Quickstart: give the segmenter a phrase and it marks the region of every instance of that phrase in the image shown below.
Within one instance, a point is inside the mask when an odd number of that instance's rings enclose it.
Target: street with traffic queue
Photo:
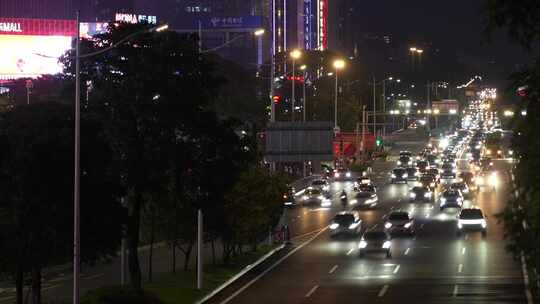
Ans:
[[[298,207],[289,212],[292,241],[292,245],[287,255],[237,282],[213,298],[210,303],[323,303],[351,303],[372,302],[391,303],[398,301],[425,303],[526,303],[522,266],[506,251],[503,228],[495,216],[503,210],[511,188],[509,171],[512,166],[512,159],[492,160],[491,174],[497,178],[465,198],[462,208],[478,207],[483,211],[487,225],[485,237],[480,231],[458,233],[458,208],[439,209],[440,194],[444,188],[442,184],[437,186],[435,200],[428,203],[410,203],[409,190],[412,184],[389,184],[389,173],[395,165],[395,161],[382,162],[374,168],[372,180],[378,187],[379,203],[372,208],[360,209],[353,205],[342,206],[339,195],[344,188],[350,198],[354,195],[352,181],[333,181],[330,188],[331,206],[326,208]],[[397,210],[406,211],[414,220],[414,235],[396,235],[391,238],[391,258],[387,258],[384,253],[359,256],[359,237],[332,237],[328,224],[337,212],[358,209],[361,219],[362,231],[374,229],[384,229],[388,214]],[[470,163],[467,143],[463,143],[457,150],[458,157],[456,161],[458,172],[469,171]],[[415,155],[422,149],[422,145],[398,148],[407,149]]]

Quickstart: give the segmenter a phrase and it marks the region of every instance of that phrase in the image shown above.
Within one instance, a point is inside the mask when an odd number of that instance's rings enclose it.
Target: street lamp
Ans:
[[[304,65],[300,66],[300,70],[303,71],[303,120],[305,123],[306,119],[306,83],[307,73],[306,71],[307,67],[304,63]]]
[[[265,34],[265,30],[263,29],[258,29],[254,31],[254,35],[257,39],[257,65],[259,73],[262,65],[263,61],[262,47],[263,41],[262,39],[264,34]]]
[[[338,59],[334,61],[333,65],[335,69],[335,117],[335,130],[339,129],[338,128],[338,117],[337,113],[338,93],[338,71],[344,68],[345,66],[345,61],[341,59]]]
[[[73,268],[73,303],[78,304],[80,301],[80,170],[80,83],[80,59],[92,57],[109,51],[116,48],[122,44],[136,36],[144,33],[161,32],[169,29],[167,24],[157,26],[130,34],[112,45],[104,49],[95,52],[82,55],[80,53],[80,13],[78,10],[76,14],[77,30],[75,41],[75,95],[74,145],[74,217]]]
[[[292,105],[291,120],[294,121],[295,107],[295,64],[296,60],[300,58],[302,54],[300,50],[296,49],[290,52],[290,56],[292,60]]]

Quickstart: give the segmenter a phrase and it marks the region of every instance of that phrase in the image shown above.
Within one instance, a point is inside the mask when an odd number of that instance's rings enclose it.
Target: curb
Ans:
[[[263,256],[253,263],[247,266],[234,276],[219,286],[207,295],[201,299],[195,302],[195,304],[200,304],[204,303],[209,300],[224,289],[226,288],[237,280],[244,275],[249,271],[260,264],[266,260],[271,256],[282,249],[286,246],[283,244],[272,250]]]
[[[534,303],[530,289],[530,283],[527,268],[526,260],[524,255],[522,251],[521,254],[521,259],[522,269],[524,280],[525,290],[525,294],[527,299],[527,303],[529,304],[533,304]]]

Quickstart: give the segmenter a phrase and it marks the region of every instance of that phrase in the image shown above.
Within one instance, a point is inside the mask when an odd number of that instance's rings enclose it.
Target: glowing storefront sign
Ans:
[[[318,0],[317,15],[318,37],[318,49],[323,50],[327,49],[327,36],[328,4],[328,0]]]
[[[137,23],[141,23],[145,22],[151,24],[157,24],[157,16],[143,15],[124,13],[116,13],[115,17],[115,21],[118,22],[123,22],[135,24]]]

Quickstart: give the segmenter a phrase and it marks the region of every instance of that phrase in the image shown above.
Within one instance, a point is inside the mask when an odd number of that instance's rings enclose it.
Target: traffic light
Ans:
[[[278,104],[280,101],[281,97],[277,95],[276,95],[272,97],[273,102],[276,104]]]
[[[376,140],[376,146],[379,147],[380,147],[382,143],[382,139],[379,137],[377,137]]]

